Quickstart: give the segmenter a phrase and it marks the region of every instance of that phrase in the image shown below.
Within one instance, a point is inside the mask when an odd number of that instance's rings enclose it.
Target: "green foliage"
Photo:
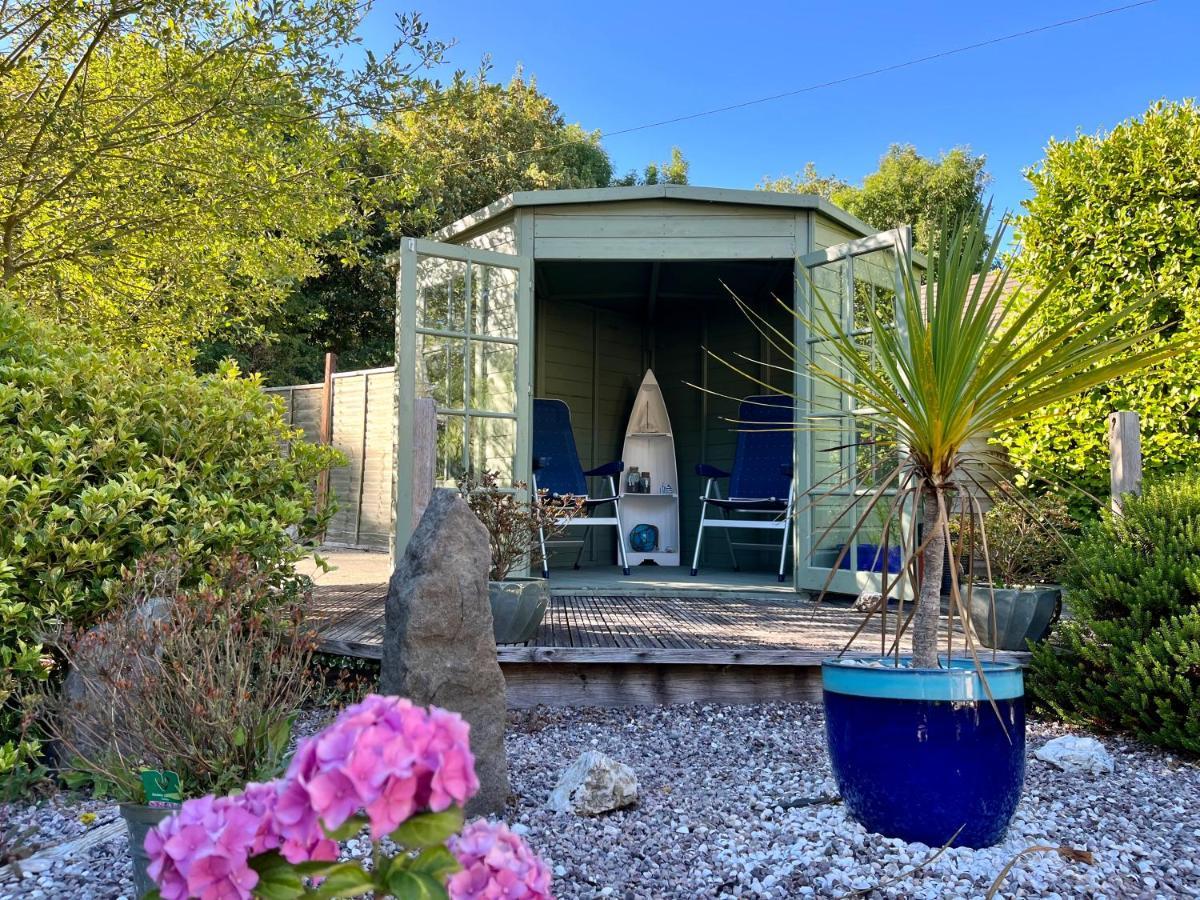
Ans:
[[[813,194],[835,203],[834,196],[853,189],[849,183],[835,176],[821,176],[813,162],[807,162],[803,171],[794,176],[785,176],[773,179],[764,178],[755,188],[761,190],[775,192],[806,194]]]
[[[597,135],[565,121],[556,105],[519,72],[506,84],[489,82],[486,68],[471,78],[459,73],[449,85],[429,87],[426,101],[385,116],[377,126],[357,128],[343,136],[343,166],[359,174],[354,183],[354,203],[362,214],[329,237],[336,251],[324,258],[324,272],[305,281],[271,317],[261,334],[249,330],[206,347],[200,360],[207,368],[230,354],[275,385],[320,380],[324,351],[338,352],[340,368],[349,369],[391,364],[394,338],[394,285],[383,260],[404,235],[427,235],[510,192],[520,190],[597,187],[608,185],[613,171]]]
[[[663,163],[650,162],[640,174],[632,168],[622,177],[612,179],[610,186],[629,186],[666,184],[687,185],[688,181],[690,165],[682,153],[678,146],[672,148],[671,159]]]
[[[1149,482],[1142,497],[1127,496],[1122,517],[1107,513],[1086,532],[1065,578],[1066,596],[1076,618],[1061,623],[1052,642],[1035,649],[1030,676],[1030,690],[1042,708],[1071,722],[1102,728],[1128,730],[1144,740],[1169,749],[1200,755],[1200,471]]]
[[[186,357],[196,341],[227,328],[252,325],[284,298],[298,280],[319,274],[326,236],[358,215],[349,190],[356,173],[343,166],[337,134],[360,114],[421,89],[413,75],[441,55],[443,45],[428,40],[419,18],[400,17],[397,45],[354,70],[342,68],[341,56],[370,5],[347,0],[285,0],[261,5],[152,0],[123,4],[85,0],[67,4],[0,3],[0,286],[56,321],[96,328],[112,345],[162,349]]]
[[[278,401],[263,392],[258,377],[242,378],[231,365],[205,378],[124,353],[91,349],[77,333],[40,323],[0,295],[0,701],[0,755],[11,765],[20,724],[19,701],[34,681],[45,677],[41,635],[56,623],[91,624],[112,605],[121,578],[145,555],[168,549],[180,558],[186,584],[200,579],[211,558],[237,549],[282,581],[292,579],[291,564],[304,554],[300,542],[319,531],[329,512],[314,510],[314,479],[340,456],[331,449],[308,444],[286,424]]]
[[[1014,267],[1016,277],[1033,286],[1048,284],[1053,272],[1066,271],[1053,296],[1030,325],[1050,329],[1090,308],[1102,313],[1145,303],[1122,324],[1122,333],[1166,325],[1161,340],[1200,334],[1200,108],[1189,100],[1183,103],[1155,103],[1141,118],[1129,120],[1108,132],[1049,143],[1042,165],[1026,173],[1035,192],[1015,224],[1022,248]],[[1047,409],[1044,416],[1019,423],[997,435],[1026,481],[1073,482],[1099,496],[1107,492],[1109,475],[1105,420],[1113,410],[1132,409],[1141,415],[1143,459],[1147,473],[1167,475],[1200,463],[1200,356],[1180,356],[1132,378],[1115,379]]]
[[[821,177],[810,162],[802,175],[764,181],[757,186],[765,190],[818,194],[876,228],[887,229],[907,224],[914,226],[916,248],[927,254],[942,222],[960,221],[965,215],[982,214],[981,199],[988,177],[984,171],[986,158],[959,147],[944,153],[936,160],[921,156],[912,145],[893,144],[880,160],[878,169],[865,177],[861,186],[855,186],[835,177]]]
[[[1022,496],[1013,494],[991,506],[983,516],[983,529],[975,535],[978,545],[985,536],[992,583],[999,587],[1026,587],[1031,585],[1057,583],[1069,552],[1068,541],[1078,528],[1062,497],[1053,494]],[[987,579],[988,572],[975,571],[975,577],[980,580]]]

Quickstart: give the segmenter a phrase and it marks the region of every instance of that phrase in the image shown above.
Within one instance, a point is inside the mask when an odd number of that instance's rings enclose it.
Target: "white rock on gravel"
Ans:
[[[547,801],[548,808],[557,812],[571,812],[581,816],[594,816],[628,806],[636,802],[638,794],[638,782],[634,769],[596,750],[586,750],[565,770]]]
[[[1094,776],[1113,773],[1115,767],[1113,757],[1096,738],[1071,735],[1064,735],[1048,742],[1034,752],[1038,759],[1049,763],[1068,773],[1082,773]]]

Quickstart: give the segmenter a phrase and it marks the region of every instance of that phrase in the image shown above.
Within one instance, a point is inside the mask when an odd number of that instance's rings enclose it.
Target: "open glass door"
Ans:
[[[801,427],[797,434],[798,518],[795,529],[797,590],[819,591],[828,581],[830,591],[851,594],[882,589],[882,572],[899,572],[901,540],[894,521],[885,547],[882,540],[886,498],[876,505],[864,526],[853,536],[854,525],[868,507],[870,492],[879,475],[895,467],[895,452],[873,448],[873,425],[848,395],[806,374],[804,365],[799,365],[796,389]],[[911,230],[903,227],[813,252],[798,259],[798,297],[803,315],[816,322],[826,313],[812,295],[815,289],[846,331],[869,343],[871,339],[866,309],[871,304],[884,321],[896,321],[898,292],[902,289],[896,263],[911,241]],[[807,360],[837,371],[839,354],[829,342],[811,334],[798,319],[796,344]]]
[[[437,412],[435,487],[452,487],[466,473],[497,472],[501,488],[529,482],[531,461],[532,323],[530,258],[406,237],[401,245],[397,305],[396,364],[397,399],[395,557],[402,552],[411,533],[413,461],[413,406],[416,398],[432,398]]]

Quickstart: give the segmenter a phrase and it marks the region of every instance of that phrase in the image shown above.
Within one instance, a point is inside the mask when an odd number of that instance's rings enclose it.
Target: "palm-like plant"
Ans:
[[[818,338],[829,350],[801,364],[805,373],[854,399],[858,418],[873,426],[872,456],[889,460],[882,470],[873,471],[866,498],[854,496],[834,521],[852,522],[846,547],[867,521],[884,516],[884,547],[889,531],[902,536],[903,558],[899,574],[884,577],[883,596],[907,577],[917,601],[911,615],[913,666],[937,667],[943,558],[951,535],[951,515],[966,516],[971,530],[982,526],[979,499],[995,481],[996,468],[976,450],[1000,427],[1104,381],[1136,371],[1193,346],[1192,341],[1164,340],[1157,329],[1120,337],[1121,327],[1139,308],[1080,315],[1053,331],[1032,328],[1037,312],[1052,296],[1056,283],[1018,299],[1006,290],[1010,268],[1002,268],[993,279],[975,278],[982,257],[984,272],[991,268],[1003,243],[1004,225],[988,238],[986,213],[943,226],[923,272],[907,251],[896,255],[898,293],[890,308],[864,307],[865,328],[850,333],[816,285],[812,284],[813,315],[801,316],[812,338]],[[785,336],[739,300],[740,306],[776,346]],[[835,495],[837,487],[824,483],[811,488],[809,503]],[[962,610],[957,573],[952,573],[951,611]],[[842,483],[863,478],[859,471]],[[980,544],[986,561],[986,534]]]

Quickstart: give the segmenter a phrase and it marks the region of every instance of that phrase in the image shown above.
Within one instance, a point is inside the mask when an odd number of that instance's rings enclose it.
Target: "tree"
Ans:
[[[851,189],[851,184],[835,176],[824,177],[819,174],[815,164],[808,161],[802,174],[771,179],[764,178],[756,188],[760,190],[787,193],[814,194],[832,202],[834,194]]]
[[[420,93],[419,71],[441,57],[443,45],[427,38],[425,25],[415,16],[399,17],[399,39],[391,51],[349,71],[336,62],[368,7],[350,0],[281,0],[243,5],[137,0],[120,4],[91,0],[70,4],[20,2],[0,4],[0,228],[0,285],[55,321],[96,326],[112,343],[159,349],[186,356],[196,341],[230,326],[251,324],[288,294],[294,282],[319,272],[323,239],[355,214],[348,190],[355,173],[343,166],[337,132],[400,95]]]
[[[928,253],[932,240],[942,223],[958,221],[965,215],[982,209],[981,198],[989,178],[984,170],[986,158],[961,147],[942,154],[936,161],[920,155],[913,146],[893,144],[881,158],[878,169],[865,177],[861,186],[850,185],[837,177],[821,177],[811,162],[801,176],[762,181],[759,189],[818,194],[876,228],[886,229],[908,224],[913,226],[915,243],[918,249]]]
[[[640,176],[635,169],[629,170],[623,177],[611,179],[611,186],[626,186],[668,184],[684,185],[688,183],[690,165],[682,153],[681,148],[672,146],[671,161],[660,163],[650,162],[643,170]]]
[[[1014,267],[1017,277],[1034,287],[1050,284],[1061,269],[1052,297],[1030,326],[1049,330],[1090,308],[1102,313],[1131,310],[1125,331],[1157,327],[1162,343],[1200,335],[1200,109],[1191,101],[1153,104],[1143,116],[1122,123],[1109,132],[1049,143],[1043,163],[1026,173],[1034,192],[1015,225],[1021,248]],[[1141,413],[1143,456],[1147,474],[1167,475],[1200,463],[1200,356],[1180,355],[1136,376],[1112,380],[1050,407],[1044,416],[1018,423],[997,437],[1027,481],[1069,481],[1101,496],[1108,491],[1108,457],[1105,421],[1110,412],[1128,408]]]
[[[266,326],[266,334],[243,333],[240,340],[218,342],[205,348],[202,363],[212,366],[229,353],[276,384],[318,379],[325,350],[337,352],[345,369],[390,364],[394,338],[394,284],[382,261],[403,235],[426,235],[514,190],[603,187],[612,179],[611,164],[597,134],[565,121],[556,105],[518,71],[507,84],[488,82],[486,66],[471,78],[459,72],[448,85],[430,87],[425,101],[358,130],[343,143],[344,164],[360,173],[354,197],[361,213],[329,240],[338,250],[326,258],[322,273],[305,281]],[[679,157],[671,171],[686,173],[686,163]]]

